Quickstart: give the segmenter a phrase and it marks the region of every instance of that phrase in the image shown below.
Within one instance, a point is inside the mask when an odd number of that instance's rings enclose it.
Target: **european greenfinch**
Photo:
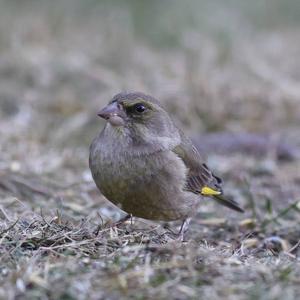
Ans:
[[[90,151],[89,164],[94,181],[101,192],[107,199],[130,215],[146,219],[163,221],[184,220],[193,215],[201,201],[201,196],[207,196],[226,206],[239,212],[244,211],[234,200],[223,197],[221,179],[212,173],[191,141],[174,123],[172,119],[159,102],[151,96],[136,92],[134,93],[121,93],[114,96],[107,106],[97,114],[107,121],[104,128],[91,144]]]

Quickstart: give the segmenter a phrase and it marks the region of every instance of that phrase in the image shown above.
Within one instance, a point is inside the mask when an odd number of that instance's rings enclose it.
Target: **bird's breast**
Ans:
[[[125,211],[139,217],[150,219],[160,219],[164,220],[181,218],[187,211],[193,203],[185,203],[183,188],[185,183],[187,170],[182,160],[176,154],[171,151],[160,151],[146,155],[131,155],[129,150],[124,151],[123,147],[116,148],[98,144],[98,147],[91,148],[90,159],[90,166],[95,182],[100,190],[106,198]]]

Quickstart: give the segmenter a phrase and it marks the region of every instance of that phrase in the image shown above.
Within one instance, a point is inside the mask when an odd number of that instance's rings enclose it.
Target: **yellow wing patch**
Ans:
[[[205,196],[211,196],[220,195],[223,194],[219,191],[217,191],[207,186],[204,186],[201,190],[201,194]]]

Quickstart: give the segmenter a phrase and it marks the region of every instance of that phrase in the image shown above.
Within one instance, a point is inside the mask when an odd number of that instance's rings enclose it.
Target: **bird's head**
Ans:
[[[170,143],[170,140],[177,144],[179,137],[179,133],[171,118],[163,108],[159,101],[150,96],[137,92],[132,93],[120,93],[113,97],[106,107],[105,107],[97,114],[108,122],[110,127],[112,127],[116,130],[121,131],[130,136],[133,141],[138,144],[144,143]]]

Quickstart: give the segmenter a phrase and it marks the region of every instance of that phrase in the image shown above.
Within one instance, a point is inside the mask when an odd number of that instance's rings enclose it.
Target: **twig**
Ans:
[[[12,229],[19,221],[19,217],[12,225],[5,229],[0,233],[0,237],[1,236],[5,233]]]
[[[278,222],[278,219],[282,218],[284,216],[291,210],[295,210],[299,211],[298,204],[299,206],[299,201],[295,201],[286,208],[285,208],[279,212],[276,216],[268,220],[263,221],[261,225],[261,226],[264,230],[270,223],[274,222]]]
[[[289,253],[293,253],[299,246],[300,248],[300,239],[294,246],[287,251]]]
[[[1,211],[3,215],[6,219],[7,220],[10,222],[11,220],[7,214],[2,206],[0,206],[0,211]]]
[[[254,198],[251,191],[251,187],[248,181],[247,180],[246,178],[244,181],[247,187],[246,191],[245,191],[247,195],[249,205],[252,212],[252,218],[255,219],[257,218],[256,204],[255,203]]]

